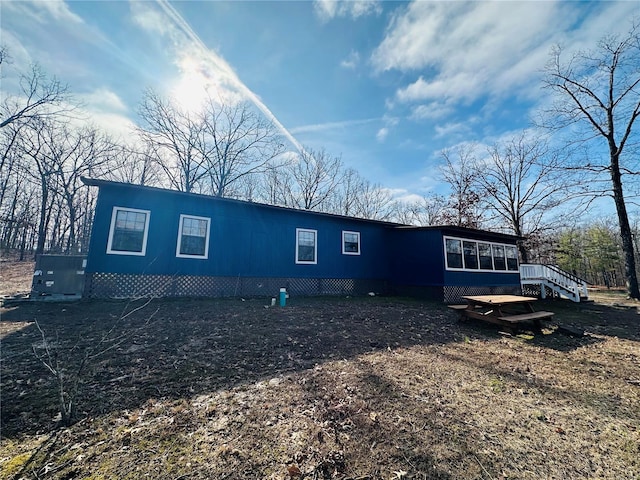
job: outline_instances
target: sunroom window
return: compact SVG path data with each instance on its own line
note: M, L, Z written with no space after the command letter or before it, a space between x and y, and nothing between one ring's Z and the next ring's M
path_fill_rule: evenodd
M517 248L514 246L505 246L506 262L508 271L518 271L518 257Z
M478 269L478 265L477 242L465 241L463 242L464 260L464 265L466 269Z
M452 270L485 271L517 272L519 267L518 264L518 253L516 245L501 244L449 237L445 237L444 242L445 250L446 268Z
M461 240L455 239L446 239L445 243L446 245L446 256L447 264L448 268L463 268L462 244Z
M491 248L491 244L487 243L478 243L479 261L479 265L481 270L493 270L492 252Z
M506 270L505 251L504 246L500 245L493 245L493 250L494 264L495 270Z

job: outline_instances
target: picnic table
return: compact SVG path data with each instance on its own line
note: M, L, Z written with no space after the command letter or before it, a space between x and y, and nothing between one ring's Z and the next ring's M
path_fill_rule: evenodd
M553 312L539 311L534 310L533 305L537 299L533 297L529 297L516 295L480 295L478 296L463 296L467 303L466 305L450 305L449 307L459 312L462 319L472 318L500 325L513 332L518 329L519 324L526 322L532 322L537 331L541 329L543 320L550 319L554 314Z

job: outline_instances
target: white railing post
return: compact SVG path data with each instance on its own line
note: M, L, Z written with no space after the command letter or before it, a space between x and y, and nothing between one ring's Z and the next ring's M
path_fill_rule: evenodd
M541 285L541 298L546 298L545 283L551 290L576 302L580 302L580 298L588 298L587 283L573 275L558 268L550 266L537 264L520 264L520 273L521 283Z

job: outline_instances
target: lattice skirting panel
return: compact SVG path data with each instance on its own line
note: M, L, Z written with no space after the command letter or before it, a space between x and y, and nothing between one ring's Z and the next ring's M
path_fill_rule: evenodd
M522 294L521 287L519 286L444 286L444 303L465 303L463 296L480 295L514 294L518 295Z
M282 278L230 277L148 275L121 274L109 273L91 273L86 275L85 296L91 298L132 298L153 296L158 297L234 297L277 296L281 287L287 289L288 294L305 296L322 295L361 295L369 292L388 293L385 280L318 278Z
M536 297L540 297L541 295L541 285L537 284L525 284L523 285L522 286L522 294L526 296ZM547 290L548 294L549 290Z

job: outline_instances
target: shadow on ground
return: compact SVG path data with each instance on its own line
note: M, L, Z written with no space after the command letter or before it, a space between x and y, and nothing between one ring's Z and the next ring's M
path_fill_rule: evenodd
M285 308L265 308L265 300L201 300L197 299L157 300L137 310L143 304L112 301L84 301L76 303L24 303L3 312L2 367L2 431L4 437L52 429L58 411L54 378L34 353L45 355L43 338L34 321L38 322L55 357L53 361L72 377L83 357L90 356L86 373L81 376L78 417L93 416L113 411L133 409L154 398L182 398L305 369L327 361L351 358L370 351L461 340L460 328L451 313L441 305L410 300L368 299L306 299Z
M60 368L72 375L84 356L91 355L86 373L81 376L78 410L79 418L138 408L153 398L178 399L271 378L289 372L300 371L328 361L353 358L367 352L462 341L471 334L480 339L494 339L500 336L496 327L477 322L458 324L454 313L441 304L414 300L377 298L351 299L299 299L286 308L265 308L266 300L218 300L188 299L156 300L136 311L143 304L120 301L84 301L76 303L25 303L9 309L2 314L2 432L6 439L18 434L48 431L54 427L57 413L56 385L51 375L34 353L45 354L43 338L35 323L39 324ZM596 335L615 336L637 341L640 337L640 318L635 310L592 304L578 306L565 302L541 301L537 308L556 311L556 322L576 325L593 334L575 338L555 333L548 335L535 334L531 342L541 347L568 351L600 341Z

